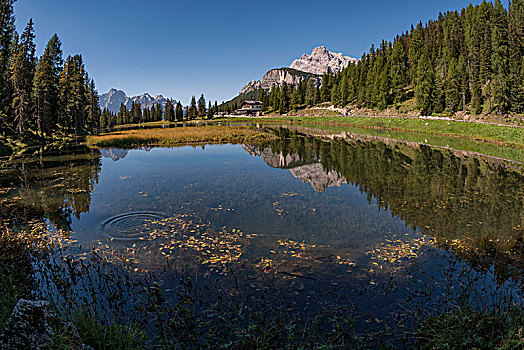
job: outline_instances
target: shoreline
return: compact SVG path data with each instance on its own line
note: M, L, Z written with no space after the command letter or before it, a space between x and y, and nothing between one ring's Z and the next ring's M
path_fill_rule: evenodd
M234 121L238 122L261 121L272 123L304 124L317 125L350 127L365 128L369 129L398 131L421 134L438 135L447 137L458 138L489 143L502 146L524 149L524 131L522 126L516 126L487 123L464 121L463 120L411 117L406 118L383 116L329 116L325 117L309 116L274 116L252 117L242 117L228 117L222 118L218 121Z

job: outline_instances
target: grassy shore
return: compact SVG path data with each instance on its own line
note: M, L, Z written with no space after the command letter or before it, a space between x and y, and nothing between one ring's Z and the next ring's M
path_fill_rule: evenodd
M205 127L181 127L162 129L158 128L154 129L147 129L119 131L92 136L88 136L86 141L88 145L96 147L132 147L142 145L170 145L189 144L212 143L234 143L253 142L272 139L276 136L252 127L236 126L207 126Z
M493 143L501 145L524 148L524 128L477 123L427 119L410 118L378 117L329 116L317 117L297 117L275 116L276 117L258 118L233 118L228 120L251 122L274 123L281 123L331 125L398 131L439 135L461 138L478 141Z

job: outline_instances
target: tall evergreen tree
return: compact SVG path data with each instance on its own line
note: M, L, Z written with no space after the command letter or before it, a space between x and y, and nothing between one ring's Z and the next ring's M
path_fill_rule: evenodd
M206 114L206 101L203 93L200 97L198 100L198 114L200 117L204 117Z
M62 58L61 43L56 33L49 41L42 57L38 63L36 69L34 83L34 100L35 108L34 110L37 121L38 130L40 135L50 132L58 122L58 107L59 103L58 99L59 91L59 74L62 68L63 61Z
M507 112L509 105L509 87L508 83L509 69L508 40L508 27L507 14L500 1L496 0L490 17L492 29L491 34L491 64L492 78L490 84L490 88L493 101L493 106L490 110L490 113L494 106L498 112Z
M192 96L192 97L188 111L188 119L191 119L189 120L196 118L197 114L197 107L196 100L195 96Z
M125 117L126 119L126 105L125 107L124 103L121 103L118 114L117 115L116 124L119 125L125 124L126 122Z
M172 99L167 99L165 106L165 110L164 119L167 121L171 122L175 121L175 113Z
M94 132L99 130L100 113L99 100L98 93L95 87L95 84L93 79L87 81L88 83L86 89L86 98L87 102L86 107L86 115L87 119L86 122L86 126L89 132Z
M156 109L154 104L151 108L150 112L149 113L149 121L156 121Z
M86 131L86 110L85 106L88 105L86 87L86 73L81 54L73 56L68 56L65 61L64 68L59 76L60 104L60 111L59 118L61 126L67 131L74 131L75 135L82 134Z
M426 54L422 54L418 62L416 76L417 76L416 95L417 105L420 109L422 114L427 115L431 114L433 110L433 106L435 95L435 78L433 68L429 59Z
M510 108L516 112L520 113L524 113L524 68L523 64L524 60L524 0L512 0L509 5L508 14L508 55L510 72L509 81L509 89L510 87L509 98Z
M9 80L10 76L10 72L9 65L12 58L13 48L13 42L15 30L15 21L13 7L14 0L0 0L0 127L12 127L12 121L7 118L10 113L12 97L12 91L11 84Z
M209 119L211 119L213 115L213 108L211 102L212 101L208 101L208 106L206 116Z
M176 121L182 121L183 119L183 110L182 105L180 101L178 101L176 105L175 113L175 117Z
M155 113L156 111L155 120L157 121L161 121L163 118L163 112L162 105L158 104L157 104Z
M13 89L13 95L12 106L14 114L14 120L19 139L24 135L27 125L31 123L32 111L32 93L36 59L35 54L34 33L33 22L31 18L16 45L15 51L11 65L11 78Z

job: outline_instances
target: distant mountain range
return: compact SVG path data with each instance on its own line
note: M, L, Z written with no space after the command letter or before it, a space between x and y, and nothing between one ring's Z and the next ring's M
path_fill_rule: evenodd
M136 103L140 103L142 109L150 108L154 105L160 104L163 109L167 100L167 99L161 95L158 95L154 97L147 93L145 93L139 96L129 97L126 95L124 91L115 89L114 88L103 94L99 96L99 105L101 109L106 109L114 113L118 113L122 102L123 102L127 109L131 108L133 102Z
M355 63L359 60L348 56L345 56L341 53L335 53L330 51L324 46L320 46L313 49L311 54L303 54L300 58L293 61L290 66L271 70L264 75L261 80L254 80L245 85L241 90L240 95L244 95L262 89L269 90L276 86L280 86L284 83L291 85L296 86L302 81L306 79L316 79L319 85L321 80L321 75L328 73L337 73L343 69L351 63Z

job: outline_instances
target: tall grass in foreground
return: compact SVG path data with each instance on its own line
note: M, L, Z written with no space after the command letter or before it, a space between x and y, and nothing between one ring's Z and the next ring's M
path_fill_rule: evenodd
M271 288L265 287L264 281L274 279L274 275L269 274L252 279L247 265L237 266L234 261L224 264L224 275L199 284L193 266L177 266L167 260L161 271L135 272L125 255L96 251L80 257L57 245L51 253L44 240L37 240L36 231L16 233L4 228L0 242L0 249L10 258L2 261L0 276L5 277L9 269L17 266L7 262L30 262L35 271L20 269L15 280L4 279L23 296L27 295L24 286L40 286L35 292L37 297L47 299L65 320L73 323L77 328L84 343L98 349L182 348L209 349L222 348L245 349L354 349L379 348L388 349L409 348L432 349L520 349L524 342L524 314L521 295L515 299L508 285L498 284L483 291L478 286L489 285L492 277L474 269L467 264L442 264L443 285L447 286L442 296L435 296L441 301L430 307L423 301L432 297L432 282L407 284L402 276L380 284L383 293L407 293L400 304L398 314L392 316L397 324L369 320L364 329L355 327L357 323L366 322L347 296L333 292L319 293L316 311L308 311L293 307L293 300L275 300L271 294L275 285ZM56 330L54 341L48 349L67 349L76 346L66 334ZM212 231L206 229L206 235L213 235ZM362 286L361 292L365 293L368 287Z
M237 143L251 142L274 139L276 137L267 132L250 127L234 126L206 126L204 127L183 127L160 129L162 128L119 131L100 135L87 137L87 143L92 146L101 147L132 147L146 145L170 145L200 143L218 143L222 142Z

